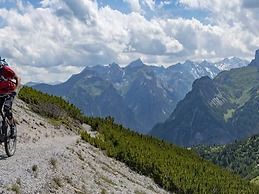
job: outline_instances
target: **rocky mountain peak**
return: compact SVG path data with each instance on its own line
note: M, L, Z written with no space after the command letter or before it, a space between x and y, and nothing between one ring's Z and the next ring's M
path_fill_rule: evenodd
M112 68L119 68L119 65L117 63L113 62L113 63L108 65Z
M127 67L128 68L134 68L143 67L144 65L144 64L141 59L138 59L130 63Z
M255 66L259 67L259 49L257 49L255 53L255 59L252 60L250 64L250 66Z
M245 66L247 66L249 63L249 61L240 59L241 58L233 57L231 58L225 58L222 60L218 62L214 63L214 64L218 69L222 71L225 70L229 70L235 68L239 68Z
M201 87L204 85L207 85L211 83L212 81L212 79L208 76L204 76L200 78L195 80L193 83L192 88L196 88Z

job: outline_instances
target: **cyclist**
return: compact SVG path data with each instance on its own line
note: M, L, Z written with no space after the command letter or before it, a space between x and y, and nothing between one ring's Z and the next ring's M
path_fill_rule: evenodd
M3 105L4 106L4 110L6 114L10 124L11 130L11 138L14 138L16 134L15 133L15 126L12 113L12 106L13 100L15 96L17 93L18 89L20 86L21 79L20 78L9 66L8 68L8 63L3 59L0 56L0 108L2 109Z

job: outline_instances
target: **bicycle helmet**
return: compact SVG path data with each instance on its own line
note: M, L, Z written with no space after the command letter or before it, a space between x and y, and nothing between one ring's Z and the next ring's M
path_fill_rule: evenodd
M0 61L3 66L8 66L8 63L4 60L6 59L2 59L0 56Z

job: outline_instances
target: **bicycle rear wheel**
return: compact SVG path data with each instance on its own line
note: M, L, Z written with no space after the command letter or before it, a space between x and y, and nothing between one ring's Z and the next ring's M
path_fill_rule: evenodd
M17 132L16 125L15 126L15 137L13 138L10 137L11 133L11 130L9 125L7 123L6 131L4 139L4 145L7 156L9 157L13 156L16 150Z

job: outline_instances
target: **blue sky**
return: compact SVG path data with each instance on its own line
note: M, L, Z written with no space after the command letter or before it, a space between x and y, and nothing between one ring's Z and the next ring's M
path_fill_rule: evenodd
M199 61L204 60L215 61L234 56L249 60L253 60L255 51L259 46L259 4L258 0L234 0L230 1L220 0L167 0L163 1L147 0L39 0L0 0L0 55L8 60L11 65L23 79L23 83L30 81L40 81L47 82L64 81L74 74L79 72L86 66L92 66L98 64L108 64L115 62L123 66L139 58L147 65L151 64L167 66L187 60Z

